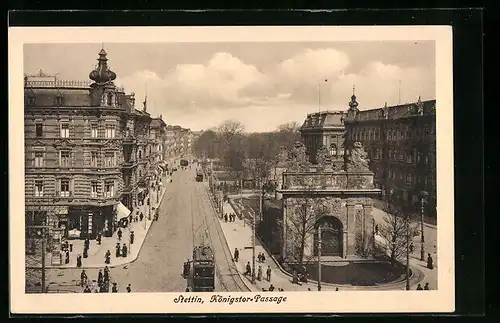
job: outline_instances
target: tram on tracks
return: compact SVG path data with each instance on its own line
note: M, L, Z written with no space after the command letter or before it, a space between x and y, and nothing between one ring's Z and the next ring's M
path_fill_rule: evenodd
M186 291L195 292L213 292L215 288L215 262L213 250L210 246L202 246L196 246L193 250L193 260L184 263L183 272L183 276L187 281L187 287Z

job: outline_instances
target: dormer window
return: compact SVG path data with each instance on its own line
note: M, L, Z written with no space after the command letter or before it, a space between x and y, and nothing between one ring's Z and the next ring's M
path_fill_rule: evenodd
M55 99L55 105L58 106L62 106L63 104L63 97L59 95L59 97L58 95Z
M28 96L26 100L28 105L33 106L35 105L36 101L36 97L33 95L29 96Z

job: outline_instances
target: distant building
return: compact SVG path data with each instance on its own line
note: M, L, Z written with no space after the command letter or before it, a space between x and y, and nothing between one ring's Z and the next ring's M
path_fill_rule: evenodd
M99 52L98 65L88 76L93 82L61 80L43 73L25 76L24 91L25 105L25 185L26 225L46 224L66 236L95 238L98 232L110 237L121 219L128 216L130 211L144 195L144 190L148 187L147 182L151 178L148 154L148 137L151 118L144 103L143 111L135 109L135 99L133 94L128 95L113 83L117 75L107 66L107 54L103 49Z
M425 211L426 215L436 216L436 123L435 114L436 100L422 101L402 105L359 111L356 95L353 93L347 112L341 111L326 111L308 114L300 130L310 161L314 164L317 150L323 145L327 148L334 162L340 165L354 142L361 142L368 154L370 161L370 169L375 173L374 184L382 190L382 199L398 197L398 204L407 207L411 211L418 212L421 204L421 191L429 193Z

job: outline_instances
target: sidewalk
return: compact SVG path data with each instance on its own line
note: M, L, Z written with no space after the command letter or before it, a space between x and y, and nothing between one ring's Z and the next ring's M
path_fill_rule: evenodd
M137 207L133 211L134 217L141 212L145 215L143 221L136 222L132 222L125 228L121 228L122 234L121 242L117 236L118 229L114 232L112 237L103 237L100 246L95 239L90 241L90 246L87 259L82 257L82 269L99 268L106 266L113 267L130 263L137 259L145 239L153 221L153 212L148 220L149 208L147 204ZM78 254L83 255L84 244L84 240L72 240L68 241L73 245L73 250L70 254L70 260L69 264L57 265L52 265L50 253L46 256L47 261L46 268L57 268L61 269L68 268L75 268ZM162 184L160 194L158 201L156 199L157 193L152 193L151 198L152 208L158 209L170 180L168 176L162 178ZM125 242L128 249L128 257L115 257L115 248L118 242L122 247ZM111 260L109 265L105 264L105 255L108 249L111 254ZM130 245L130 231L134 231L134 243ZM66 256L63 253L63 262Z
M258 238L256 238L256 243L255 256L263 252L266 258L265 263L259 263L256 259L256 275L259 265L262 267L263 277L262 281L256 281L256 285L252 285L248 276L244 278L248 286L259 291L268 289L271 283L276 289L281 288L285 291L317 291L317 282L313 281L300 285L292 284L292 277L284 272L262 245ZM222 218L219 221L232 254L237 247L239 251L239 260L236 264L238 271L243 274L248 261L252 266L252 239L253 231L251 225L236 217L235 222L225 222ZM335 285L322 282L322 291L334 291L337 287L341 290L405 290L405 281L397 282L374 286ZM434 289L435 283L430 279L426 279L426 271L430 270L420 267L417 260L412 260L411 264L415 274L410 281L411 289L414 290L417 284L424 279L429 282L430 286ZM226 202L223 204L224 213L236 213L230 204ZM270 283L265 280L267 266L270 266L272 271Z

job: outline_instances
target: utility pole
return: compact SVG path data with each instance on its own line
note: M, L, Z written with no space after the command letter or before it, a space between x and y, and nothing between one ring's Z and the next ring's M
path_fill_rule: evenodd
M410 242L410 217L406 215L406 290L410 290L410 264L409 266L410 256L409 248Z
M425 249L424 245L425 241L424 232L424 220L425 202L425 198L426 198L428 194L426 191L422 191L421 194L421 205L420 220L421 242L420 259L421 261L425 261Z
M318 291L321 291L321 279L322 275L321 268L321 251L322 247L321 232L321 226L318 226L318 249L318 282L317 287Z
M41 231L42 235L42 254L41 258L42 264L42 272L41 283L42 293L46 293L46 287L45 289L46 281L46 277L45 272L46 262L45 255L46 251L45 234L44 228L43 227Z
M253 216L253 225L252 244L252 267L253 265L252 272L252 284L255 284L255 275L256 259L255 255L256 243L256 223L255 219L256 215L255 212L252 212Z

